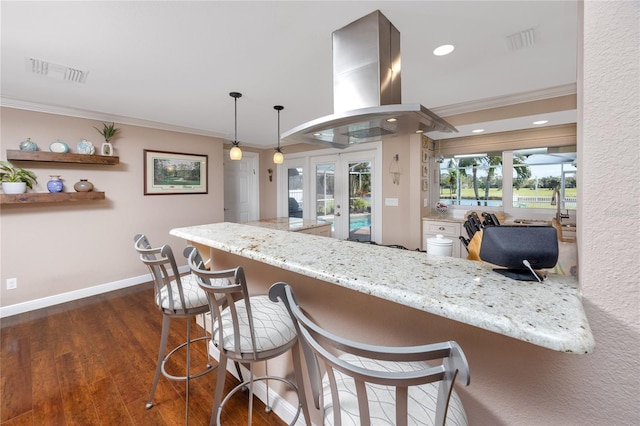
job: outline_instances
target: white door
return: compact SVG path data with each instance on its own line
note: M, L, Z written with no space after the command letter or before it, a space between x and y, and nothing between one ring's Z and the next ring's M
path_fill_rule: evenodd
M315 219L332 222L332 236L339 239L349 239L363 241L374 241L379 238L380 232L376 230L377 214L375 194L376 180L376 150L369 150L349 153L342 153L334 155L311 157L311 171L314 177L314 182L311 186L311 197L315 205L314 211Z
M227 150L225 150L223 163L224 175L224 220L227 222L235 222L240 223L259 219L258 153L244 152L242 159L238 161L230 160L229 155Z

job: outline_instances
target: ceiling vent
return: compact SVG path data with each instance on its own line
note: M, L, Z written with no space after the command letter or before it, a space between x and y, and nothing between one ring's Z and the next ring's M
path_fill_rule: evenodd
M53 78L59 80L67 81L77 83L85 83L89 71L84 71L67 66L52 63L40 59L25 57L25 63L26 71L36 74Z
M535 43L535 33L533 27L507 36L507 46L510 51L514 51L533 46Z

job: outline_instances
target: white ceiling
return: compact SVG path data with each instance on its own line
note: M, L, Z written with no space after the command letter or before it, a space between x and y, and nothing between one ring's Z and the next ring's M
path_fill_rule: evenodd
M244 95L238 101L238 141L254 147L272 147L277 143L277 117L273 105L285 105L281 115L281 132L310 120L333 113L332 32L378 8L401 31L402 103L419 103L436 112L462 107L472 110L477 101L558 87L576 87L577 1L388 1L380 2L358 1L233 1L23 2L1 1L1 100L4 105L132 124L145 125L234 139L234 104L228 92L239 91ZM29 73L24 63L27 56L87 71L86 83L76 83ZM535 30L536 45L514 51L508 50L507 36L530 28ZM482 125L496 131L531 125L528 117L516 126L512 121L484 123L459 129L462 133ZM446 57L434 57L431 50L444 43L455 44L456 50ZM556 119L566 122L575 121L575 112ZM554 116L548 125L559 124Z

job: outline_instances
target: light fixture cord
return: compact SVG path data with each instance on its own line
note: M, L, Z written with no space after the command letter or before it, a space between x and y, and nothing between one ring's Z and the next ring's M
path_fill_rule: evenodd
M278 127L277 131L278 145L277 151L280 152L280 109L277 110L278 114Z
M237 97L235 97L234 100L234 125L235 129L234 146L238 146L237 137Z

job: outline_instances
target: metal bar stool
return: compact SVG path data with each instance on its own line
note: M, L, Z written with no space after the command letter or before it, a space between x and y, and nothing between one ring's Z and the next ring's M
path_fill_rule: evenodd
M212 366L209 362L209 348L207 344L207 367L203 370L191 375L191 343L209 338L205 332L203 337L191 339L191 321L195 316L209 312L209 305L206 294L200 288L191 274L181 277L179 273L173 253L169 245L153 248L144 234L137 234L134 238L134 246L139 255L142 262L149 268L154 282L154 300L163 315L161 338L155 375L146 408L150 409L153 405L153 398L161 373L169 380L186 381L185 424L188 424L189 404L189 383L191 379L200 377L214 370L217 366ZM187 319L187 340L165 355L170 328L170 319L176 317ZM178 376L170 374L165 370L165 366L172 355L186 347L186 375ZM201 258L193 261L203 263Z
M271 300L284 302L294 321L304 353L315 407L321 411L323 425L427 425L467 425L467 417L461 402L453 387L456 378L465 385L469 385L469 370L465 356L460 347L453 341L417 346L400 347L370 345L353 341L330 333L309 319L298 306L291 288L288 284L281 282L271 286L269 293ZM325 374L321 377L320 362L324 368Z
M299 401L296 413L291 423L295 423L303 406L304 392L299 375L295 377L296 384L285 378L267 375L256 377L254 373L254 366L256 362L266 361L283 354L293 348L297 349L297 336L293 322L284 305L270 300L267 295L255 295L249 296L243 267L220 271L208 271L196 261L200 257L196 248L188 247L184 252L192 272L200 286L208 296L212 319L211 330L212 343L220 352L219 365L224 367L218 373L210 424L219 424L224 404L239 390L249 388L249 403L248 424L252 423L253 399L253 382L265 380L267 387L267 412L271 410L268 384L271 379L285 383L297 392ZM235 387L222 399L226 374L224 368L227 364L227 360L249 365L250 377ZM299 350L292 350L295 366L300 366L300 358ZM311 423L304 403L306 424Z

